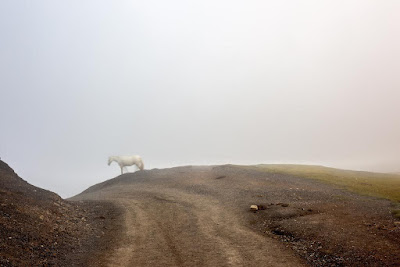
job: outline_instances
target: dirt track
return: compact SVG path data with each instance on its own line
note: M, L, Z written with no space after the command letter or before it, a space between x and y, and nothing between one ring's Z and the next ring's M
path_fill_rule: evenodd
M367 265L385 266L381 259L396 264L395 252L400 246L396 235L393 240L386 238L384 233L378 239L376 233L366 226L361 229L359 225L363 225L364 221L359 221L357 225L352 220L358 216L331 222L337 215L328 213L328 207L334 197L339 196L351 198L351 203L366 200L331 187L295 177L274 175L242 170L232 166L219 166L217 167L185 167L129 173L90 188L83 193L73 198L73 200L109 200L124 210L123 236L118 241L117 248L107 252L97 261L107 266L290 266L317 265L328 263L334 266L342 265ZM374 200L366 220L380 217L380 222L390 223L390 218L384 216L389 204L385 201ZM362 253L368 253L368 247L363 248L347 249L347 242L353 246L368 241L368 234L377 241L370 246L382 243L382 251L369 259ZM255 213L249 211L250 204L264 204L266 209ZM311 244L318 244L318 252L306 247ZM349 207L349 203L342 202L337 204ZM285 243L279 238L288 238ZM297 190L293 195L292 186ZM364 211L355 206L354 210ZM350 236L352 232L355 232L354 238ZM341 226L335 225L341 220ZM362 240L357 240L359 234ZM288 233L289 228L294 232Z

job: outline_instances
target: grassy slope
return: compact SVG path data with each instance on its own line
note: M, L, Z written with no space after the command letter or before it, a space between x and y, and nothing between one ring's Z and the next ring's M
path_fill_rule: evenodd
M388 174L367 172L344 170L337 169L320 166L306 165L273 164L272 164L265 165L249 166L245 168L254 168L258 170L273 173L278 173L294 175L300 177L312 179L336 185L340 187L360 194L377 197L388 199L395 202L400 202L400 175L396 174Z

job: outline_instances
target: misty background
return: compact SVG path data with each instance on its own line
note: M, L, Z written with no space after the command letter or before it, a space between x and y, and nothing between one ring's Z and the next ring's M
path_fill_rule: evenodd
M292 163L319 164L341 168L387 172L400 171L400 74L400 1L109 1L0 1L0 158L14 168L18 174L32 184L54 191L64 197L70 197L94 184L119 175L119 166L107 166L107 156L141 154L147 169L194 164L225 164Z

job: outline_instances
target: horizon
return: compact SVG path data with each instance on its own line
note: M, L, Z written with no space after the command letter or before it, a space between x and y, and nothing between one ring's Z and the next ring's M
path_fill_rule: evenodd
M380 174L389 175L400 175L400 172L396 171L389 172L379 171L360 169L344 168L326 165L320 164L301 162L286 163L276 162L271 162L269 163L258 163L242 164L238 163L200 164L191 164L173 165L157 166L149 168L144 168L145 171L171 169L175 168L192 167L203 167L222 166L226 165L239 166L250 166L273 165L303 166L309 166L320 167L338 170L342 170L358 172L364 172ZM45 187L41 186L30 181L29 177L23 177L16 168L6 161L0 157L0 160L4 161L12 169L15 171L18 176L34 186L47 190L51 191L59 195L64 199L70 198L80 194L87 189L93 186L106 181L114 179L120 176L119 167L114 163L114 168L112 168L116 175L108 177L103 177L99 180L98 178L95 183L89 184L84 188L79 191L75 192L71 194L64 194ZM124 174L129 173L133 174L139 171L135 166L129 166L128 171L124 171Z

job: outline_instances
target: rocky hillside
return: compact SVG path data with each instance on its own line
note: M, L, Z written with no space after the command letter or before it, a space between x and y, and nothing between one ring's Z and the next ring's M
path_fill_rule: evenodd
M0 266L31 266L54 265L59 266L86 265L90 264L89 259L93 253L99 253L104 245L104 241L107 237L112 219L118 216L118 211L114 210L111 204L103 202L70 202L64 200L56 194L31 185L22 179L4 162L0 160L0 237Z

